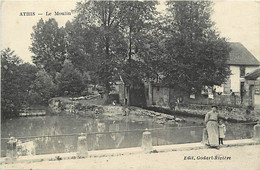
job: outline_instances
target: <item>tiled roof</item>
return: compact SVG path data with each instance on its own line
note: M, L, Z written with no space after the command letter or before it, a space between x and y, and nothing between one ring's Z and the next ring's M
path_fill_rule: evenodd
M250 80L256 80L259 76L260 78L260 68L257 69L253 71L254 72L248 73L246 76L245 74L245 79Z
M241 43L235 42L231 42L233 43L230 43L231 50L230 55L228 62L229 65L237 65L254 66L259 66L260 64L260 62L244 47Z

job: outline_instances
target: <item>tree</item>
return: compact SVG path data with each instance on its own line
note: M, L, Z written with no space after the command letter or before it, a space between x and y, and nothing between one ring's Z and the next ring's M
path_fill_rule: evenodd
M48 74L45 70L41 69L36 74L36 78L34 82L34 94L39 97L41 98L37 100L40 101L43 103L47 103L49 99L53 97L57 94L56 92L57 88L51 75Z
M77 69L82 72L91 71L98 69L96 67L97 57L94 57L96 53L96 33L95 29L92 28L87 25L84 25L78 22L77 17L72 23L68 21L66 24L65 28L66 36L66 41L67 45L66 47L68 55L68 57L67 57Z
M113 81L114 69L118 67L119 63L123 61L126 53L125 46L124 38L122 34L119 30L119 26L120 20L118 13L119 13L119 1L90 1L77 3L76 11L77 16L74 22L81 26L82 31L86 32L90 30L94 30L95 37L92 42L94 50L89 56L95 61L95 70L94 70L98 83L104 86L106 90L105 97L107 97L110 90L110 82ZM86 54L85 57L89 57Z
M30 94L34 89L34 82L36 78L36 75L37 71L38 71L36 66L29 63L24 63L18 66L19 71L20 69L19 74L19 83L20 87L19 90L21 95L20 96L22 102L23 100L23 104L25 105L29 105L33 104L29 102L30 98Z
M128 74L128 72L132 70L125 70L134 66L136 66L136 70L141 65L145 66L144 62L150 57L146 57L152 53L148 53L155 49L153 48L146 48L153 42L153 32L155 25L155 20L156 10L155 5L158 3L154 1L134 1L130 2L122 1L89 1L78 3L76 10L78 14L74 21L73 20L74 29L81 30L80 32L88 33L91 36L83 36L82 40L83 44L81 47L89 50L81 50L86 55L83 57L87 58L90 56L98 59L95 65L97 65L97 75L99 82L107 87L107 91L109 91L109 82L113 81L113 77L116 73L114 72L115 68L119 69L118 72ZM139 71L146 70L144 69L130 74L141 74L137 77L142 77L144 73ZM127 65L126 58L130 63L132 59L137 60L128 67ZM134 76L131 80L136 80ZM91 49L95 49L96 50L91 52ZM89 38L93 41L88 41ZM81 38L74 38L77 40Z
M71 95L75 95L75 94L79 95L85 89L85 85L83 81L83 76L77 68L76 70L70 60L65 60L63 66L63 67L60 73L57 73L56 78L57 83L60 95L64 95L64 92L67 91Z
M1 51L1 114L3 119L7 117L8 116L15 115L20 107L19 97L18 99L17 97L19 93L19 84L18 79L17 79L19 74L18 65L22 63L21 59L16 55L13 53L15 52L8 48Z
M121 69L121 74L126 78L129 83L134 84L138 81L141 82L145 78L149 77L150 72L152 67L149 65L152 61L153 57L159 54L158 47L158 43L156 42L156 38L154 34L157 26L157 22L156 17L157 14L156 9L157 1L121 1L119 7L120 10L119 15L121 19L120 27L123 34L127 43L127 53L126 57L128 62L123 62Z
M40 19L38 23L33 28L33 32L31 35L32 45L31 43L30 51L35 55L31 57L33 58L33 62L39 67L45 69L47 73L54 77L55 77L56 72L60 71L62 67L62 63L63 63L66 57L66 51L65 46L66 48L65 37L65 32L64 28L59 28L57 23L55 19L52 18L47 21L43 21L43 19Z
M121 21L120 24L122 30L127 41L128 47L128 59L131 60L131 56L134 54L138 53L138 49L146 43L145 41L145 37L152 28L155 18L154 18L156 14L157 14L155 5L158 4L156 1L121 1L119 7L119 16Z
M165 19L164 28L166 30L165 39L165 48L166 54L163 61L160 64L161 71L163 75L163 82L166 84L183 91L189 92L193 89L198 92L200 92L201 88L206 85L208 86L219 85L225 82L226 78L230 73L227 63L228 55L229 57L230 48L225 38L221 38L215 29L214 24L211 20L210 16L212 12L212 2L208 1L167 1L168 10L168 14Z
M15 116L18 112L18 110L28 103L29 92L32 90L33 83L35 78L36 68L36 67L28 63L23 63L23 61L16 55L14 53L10 48L8 48L1 51L1 105L1 109L2 117L3 119L10 116Z

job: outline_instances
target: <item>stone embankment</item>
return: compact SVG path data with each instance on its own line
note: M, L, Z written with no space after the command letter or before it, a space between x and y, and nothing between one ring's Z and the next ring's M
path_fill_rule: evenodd
M82 116L97 115L104 112L104 111L103 107L98 105L90 104L81 100L71 100L67 98L54 98L49 100L49 108L51 113L54 114L62 114L77 115Z
M135 107L130 107L128 108L130 113L142 116L148 116L154 118L158 119L157 120L156 122L160 124L163 124L167 122L181 122L186 120L175 117L177 116L172 115L159 112L143 109Z
M129 114L134 115L132 114L143 116L148 116L154 118L156 118L156 122L160 124L164 124L165 122L169 122L173 121L176 122L185 121L175 116L194 116L203 118L206 113L210 111L210 106L199 106L195 105L187 106L181 106L177 107L174 111L167 108L152 106L148 107L145 109L129 106L131 107L119 106L106 106L102 105L94 104L90 102L86 99L81 99L77 100L68 98L54 98L49 101L49 106L51 113L56 114L65 114L83 116L90 116L97 117L101 115L106 115L111 116L119 114L125 116ZM252 110L248 110L243 108L231 108L219 107L219 111L220 117L227 121L246 122L257 122L257 115L256 111Z
M185 120L178 118L175 117L175 116L167 114L135 107L129 106L131 107L105 105L107 106L91 104L89 103L85 100L73 100L61 98L54 98L49 101L49 107L52 114L65 114L83 116L88 116L92 117L97 118L102 115L103 116L108 116L121 115L125 116L130 115L137 115L141 117L147 116L155 119L155 121L159 124L163 124L167 122L180 122Z
M257 122L258 120L257 112L253 110L249 110L244 108L239 108L223 107L219 106L219 111L220 118L221 118L227 121L240 122ZM159 112L163 112L163 113L179 115L188 116L192 116L204 118L205 114L211 110L211 106L191 105L188 106L182 106L176 107L174 111L169 108L165 108L156 106L153 106L147 107L147 109Z

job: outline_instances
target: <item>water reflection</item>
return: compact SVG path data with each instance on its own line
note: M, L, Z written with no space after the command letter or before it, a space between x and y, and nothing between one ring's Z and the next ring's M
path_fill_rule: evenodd
M152 135L153 145L160 145L182 143L200 142L202 139L202 127L192 128L181 128L187 126L201 126L203 123L203 119L193 118L185 118L186 122L180 122L168 121L163 124L159 124L156 117L140 116L129 114L125 115L106 115L97 119L92 117L77 118L69 115L36 117L22 117L2 122L1 131L1 137L7 137L42 136L46 135L48 136L79 133L91 133L87 136L88 148L89 150L112 149L130 147L136 147L141 146L142 131L117 133L95 134L97 132L110 132L126 130L163 128L157 131L152 131ZM30 139L26 139L20 140L21 151L20 155L71 152L76 152L77 148L77 140L78 136L64 136L60 137L45 137ZM233 123L225 122L227 129L226 140L245 138L252 138L253 126L251 125L242 125ZM5 156L6 141L2 140L1 155ZM177 128L169 129L173 127Z

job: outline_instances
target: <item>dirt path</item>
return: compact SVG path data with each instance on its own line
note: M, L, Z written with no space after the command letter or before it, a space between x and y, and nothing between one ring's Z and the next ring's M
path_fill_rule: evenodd
M93 170L100 169L117 169L156 170L176 169L187 170L255 170L260 170L260 149L259 145L253 145L251 146L243 146L239 147L223 148L219 150L213 149L208 149L185 151L179 151L163 153L143 154L123 156L112 157L92 158L73 160L52 161L48 162L28 163L8 165L2 165L1 169L70 169L89 169ZM194 160L184 160L188 156L194 156ZM209 160L213 158L211 157L219 159L222 158L224 160Z

